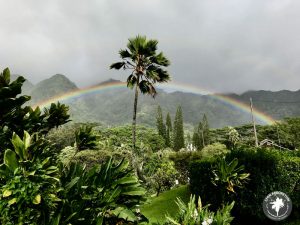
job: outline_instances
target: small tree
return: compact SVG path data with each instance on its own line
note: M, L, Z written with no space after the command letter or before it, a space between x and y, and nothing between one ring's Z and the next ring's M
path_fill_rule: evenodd
M240 137L239 139L239 134L237 130L234 128L229 126L228 129L227 136L228 134L228 140L230 147L231 148L235 148L235 147L239 141Z
M197 126L194 130L193 136L192 138L193 146L198 150L200 150L202 148L202 144L200 142L200 138Z
M163 116L162 111L160 106L158 106L156 120L157 129L160 136L161 135L165 140L166 138L166 127L163 120Z
M183 120L182 110L181 106L178 106L177 111L175 117L174 123L173 138L173 147L175 151L181 150L180 149L185 147L184 141L184 137Z
M169 113L168 111L166 118L166 143L167 147L170 147L171 146L172 134L172 123L171 118Z
M161 191L168 190L173 186L175 185L175 182L178 175L178 173L176 170L172 161L166 161L165 159L159 167L156 172L152 177L152 181L154 184L155 189L157 194L156 193L157 197L161 192Z

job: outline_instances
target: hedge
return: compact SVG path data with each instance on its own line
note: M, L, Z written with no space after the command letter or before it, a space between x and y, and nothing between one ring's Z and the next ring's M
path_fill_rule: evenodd
M244 218L248 221L258 221L262 224L268 221L262 211L262 203L264 198L272 191L281 191L287 194L291 199L293 203L293 212L289 219L286 222L299 218L300 204L300 158L295 156L287 152L271 149L260 149L256 150L252 149L242 149L238 150L234 150L225 157L229 161L236 157L239 161L239 164L243 164L245 167L245 172L250 173L250 180L243 189L238 189L232 199L228 199L229 202L235 199L236 203L234 211L235 215L240 219ZM216 187L211 184L212 168L215 166L216 160L204 161L203 160L191 162L189 167L191 192L201 196L205 204L212 203L216 208L221 202L220 196Z

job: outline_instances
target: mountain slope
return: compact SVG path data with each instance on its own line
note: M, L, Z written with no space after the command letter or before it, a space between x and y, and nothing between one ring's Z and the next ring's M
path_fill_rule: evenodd
M140 95L138 105L138 123L155 126L157 105L161 105L164 115L169 112L174 119L177 106L181 105L183 110L184 122L193 126L197 124L202 118L205 112L207 116L211 127L235 126L251 122L251 115L242 111L233 106L208 95L200 95L191 93L177 92L168 93L158 89L158 95L154 100L151 96ZM73 121L77 121L84 122L88 121L93 122L101 122L110 125L115 125L127 123L131 123L132 119L133 105L133 99L134 95L133 91L125 87L116 87L111 89L104 89L89 95L84 95L78 98L72 98L62 101L70 106L70 111ZM249 98L252 97L254 105L256 108L277 119L281 119L288 116L300 116L300 91L295 92L289 91L269 92L271 91L250 91L240 95L232 94L226 95L228 96L249 105ZM63 75L56 75L41 82L34 86L31 92L32 96L32 104L40 101L71 90L77 90L76 85ZM115 80L108 80L101 83L107 85L120 82ZM258 123L263 123L263 121L258 121Z
M38 102L52 97L69 91L78 89L78 87L65 76L60 74L56 74L48 79L46 79L36 84L31 90L30 95L32 96L32 100L31 103L34 104Z
M239 101L249 104L249 99L252 98L254 106L258 109L273 117L275 119L281 119L287 117L300 116L300 90L296 91L281 90L276 92L260 90L261 91L250 91L246 92L241 95L233 95L229 96Z

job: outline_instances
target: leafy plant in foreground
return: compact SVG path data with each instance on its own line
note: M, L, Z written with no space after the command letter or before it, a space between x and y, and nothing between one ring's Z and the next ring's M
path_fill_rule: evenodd
M213 170L213 174L212 183L216 186L217 186L222 194L222 200L224 204L225 194L225 190L229 193L235 193L234 187L235 188L237 187L242 188L244 184L248 181L250 174L248 173L243 173L244 167L243 165L239 166L238 165L238 159L234 158L231 162L227 163L224 157L217 162L216 168Z
M58 169L56 166L51 166L49 157L42 160L37 156L41 151L41 149L37 148L31 144L31 137L25 130L23 140L21 140L19 136L14 133L12 141L14 148L13 150L9 149L6 150L4 156L4 163L0 165L0 181L1 185L0 190L0 218L1 224L11 225L14 224L46 224L50 219L57 204L60 200L57 196L59 186Z
M88 170L85 167L78 163L71 163L70 166L62 169L63 172L61 178L62 185L64 188L60 191L59 196L63 200L56 213L55 216L57 224L71 224L75 225L84 224L117 224L118 221L125 221L134 223L139 220L135 212L136 207L141 201L145 191L139 184L138 180L128 168L129 164L127 161L123 160L116 165L113 162L112 158L104 164L100 166L95 166Z
M79 151L87 149L94 149L97 147L96 140L96 135L93 134L92 127L90 126L84 126L75 131L75 141L78 152Z
M177 217L173 218L167 215L167 220L171 222L171 224L180 225L229 225L233 219L230 214L231 211L234 205L234 201L230 204L226 205L221 209L220 209L215 213L208 209L208 205L203 207L200 197L198 199L197 206L195 203L195 196L191 195L189 203L187 205L178 197L176 203L179 208L179 212Z

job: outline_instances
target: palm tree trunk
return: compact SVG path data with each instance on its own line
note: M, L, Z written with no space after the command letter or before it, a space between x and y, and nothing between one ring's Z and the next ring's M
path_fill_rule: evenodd
M138 88L139 78L137 78L137 82L135 91L134 108L133 115L132 130L132 134L133 148L135 154L136 148L136 119L137 111L138 95Z

